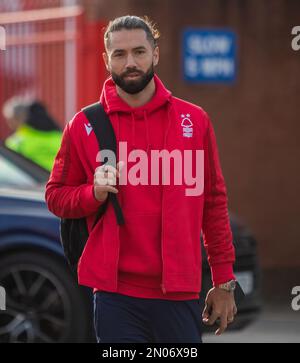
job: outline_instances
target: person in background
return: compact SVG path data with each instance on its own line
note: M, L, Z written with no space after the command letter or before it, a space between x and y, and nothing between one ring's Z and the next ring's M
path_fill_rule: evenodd
M8 125L14 133L5 140L5 146L31 160L45 169L51 171L55 157L61 144L62 132L60 128L48 112L46 107L40 101L34 100L26 100L15 97L5 102L3 109L3 113Z

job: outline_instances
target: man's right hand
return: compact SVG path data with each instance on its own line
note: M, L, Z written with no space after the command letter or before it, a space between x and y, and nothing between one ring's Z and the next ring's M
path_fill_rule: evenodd
M96 169L94 176L94 196L99 202L103 202L107 199L109 191L110 192L117 194L119 189L115 188L117 184L117 178L120 178L120 173L123 166L125 162L119 162L117 165L117 169L112 166L104 164Z

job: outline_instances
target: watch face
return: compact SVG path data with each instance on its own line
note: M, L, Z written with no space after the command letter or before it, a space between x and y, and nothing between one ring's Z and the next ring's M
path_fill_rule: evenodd
M234 291L236 287L236 280L235 282L234 280L230 282L229 285L231 291Z

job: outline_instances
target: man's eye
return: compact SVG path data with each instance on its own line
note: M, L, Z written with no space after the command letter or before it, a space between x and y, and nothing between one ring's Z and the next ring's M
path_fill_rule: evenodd
M143 50L139 50L135 52L138 54L144 54L146 52Z

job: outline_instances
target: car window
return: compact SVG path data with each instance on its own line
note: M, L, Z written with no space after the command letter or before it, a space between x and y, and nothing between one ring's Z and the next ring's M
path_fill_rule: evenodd
M27 174L16 166L0 155L0 187L14 187L27 188L27 187L31 188L37 186L36 182L31 176Z

